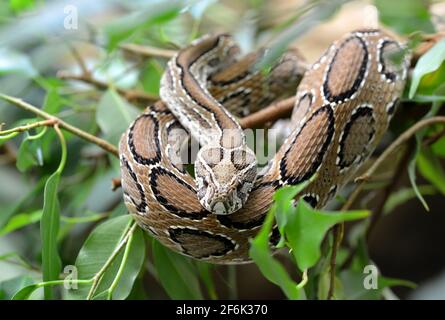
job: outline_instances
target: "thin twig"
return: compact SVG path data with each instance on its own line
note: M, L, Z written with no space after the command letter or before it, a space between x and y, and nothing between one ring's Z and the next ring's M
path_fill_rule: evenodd
M381 155L373 164L368 170L365 174L357 178L356 181L365 181L369 179L369 178L384 161L396 150L415 135L418 131L432 124L441 123L445 124L445 116L437 116L422 120L416 123L397 138Z
M438 140L444 136L445 136L445 128L442 129L442 130L425 139L424 141L424 145L429 146L433 144L438 141Z
M145 57L149 58L150 57L157 57L164 58L168 59L174 56L177 52L178 51L172 50L164 49L148 46L136 44L126 43L128 44L122 44L119 46L122 50Z
M259 111L240 119L240 124L242 128L256 128L260 127L266 123L275 121L281 118L284 118L289 116L294 106L295 102L295 97L291 97L280 101L275 103Z
M445 116L437 116L426 119L420 121L416 123L399 136L377 159L366 172L362 176L358 177L355 181L360 183L355 189L353 193L349 197L347 202L343 206L341 210L348 210L352 205L362 190L365 184L374 173L379 166L396 150L399 148L416 134L420 130L430 125L437 123L441 123L445 124Z
M408 149L404 151L402 157L399 161L390 183L387 185L383 191L383 194L378 203L375 209L373 214L370 219L370 222L366 229L365 234L365 238L369 243L370 236L375 227L377 223L383 215L385 205L389 197L399 181L410 158L411 153L413 146L415 145L411 143ZM340 267L341 270L348 268L352 262L356 252L357 248L356 246L349 249L348 255Z
M437 116L419 121L403 133L386 149L366 172L365 174L357 178L355 181L360 183L349 197L347 202L341 208L342 211L349 210L361 192L365 184L374 173L379 166L395 151L411 139L417 132L430 125L437 123L441 123L445 124L445 116ZM368 240L373 229L382 214L385 202L386 202L385 195L389 196L390 191L385 193L383 198L377 209L376 213L372 218L371 223L366 232L366 237ZM401 175L406 165L407 157L409 157L409 152L404 154L404 155L396 170L395 177ZM356 248L352 248L347 258L340 268L344 269L348 267L352 261L352 259L355 254ZM395 186L397 178L392 180L385 190L392 190Z
M61 128L72 133L85 140L97 145L106 151L118 157L118 151L116 147L108 142L67 123L64 121L54 116L49 114L42 110L26 102L21 99L0 93L0 98L24 110L31 112L40 117L49 120L54 121L54 125L57 124Z
M392 179L390 183L384 188L382 197L380 199L370 219L370 222L367 228L365 235L367 242L369 242L370 236L375 227L382 216L383 215L384 207L389 197L394 189L397 185L410 159L412 151L415 145L412 140L409 146L404 152L401 159L400 159Z
M64 80L74 80L79 81L90 84L101 90L106 90L112 88L116 90L122 96L129 101L139 101L146 102L150 103L156 101L160 97L154 96L156 95L151 95L142 91L130 89L125 89L114 87L109 83L96 79L91 76L87 74L82 74L78 75L65 71L60 71L57 73L57 77Z
M51 120L47 120L36 122L29 124L17 127L2 131L0 131L0 135L4 135L15 132L22 132L30 130L37 127L48 126L52 126L55 124L55 120L53 119L49 119Z
M77 62L81 70L84 75L90 75L91 73L88 69L86 64L83 58L75 47L70 43L68 43L68 47L69 47L72 54L74 58Z
M344 227L344 223L340 223L342 224L338 224L333 227L333 235L334 235L332 251L330 261L330 281L329 288L327 296L327 300L331 300L334 296L335 286L336 266L337 252L340 246L342 238Z

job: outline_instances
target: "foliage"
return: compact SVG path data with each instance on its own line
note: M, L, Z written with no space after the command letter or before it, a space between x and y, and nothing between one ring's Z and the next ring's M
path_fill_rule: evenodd
M8 159L8 152L16 149L13 160L0 168L2 187L0 201L0 299L138 299L168 297L172 299L226 298L214 281L225 272L226 268L192 260L169 250L138 228L123 204L121 191L111 191L111 180L120 175L118 159L97 146L53 125L30 127L43 119L15 110L10 102L0 101L0 123L5 123L7 128L28 127L25 131L4 131L0 136L0 155ZM253 1L238 4L241 10L234 10L230 1L199 1L195 0L119 2L123 13L102 24L87 23L97 12L91 3L84 2L79 23L81 30L64 30L59 5L37 0L11 0L0 3L0 93L31 101L42 110L116 146L121 134L147 103L121 92L132 90L156 96L166 60L159 57L134 57L119 48L124 42L175 50L205 32L223 30L234 34L248 50L265 44L265 38L271 47L257 67L266 70L288 46L312 28L332 18L348 1L313 0L286 15L286 20L272 26L262 22L267 16L267 2ZM251 241L250 256L266 280L278 286L287 299L382 299L390 286L414 286L411 282L379 276L378 290L365 290L362 285L364 267L374 264L368 253L366 233L372 213L365 203L360 210L343 210L341 197L332 203L332 211L315 210L302 200L295 204L291 201L307 183L279 190L274 197L275 201L259 233ZM388 214L416 196L428 209L427 196L445 193L445 173L442 165L445 154L444 126L437 124L418 131L406 169L411 185L391 192L382 210ZM415 105L422 112L421 121L440 114L445 95L445 41L441 40L419 59L402 103ZM400 35L436 32L426 1L399 0L394 1L374 0L382 24ZM104 90L56 77L58 70L67 69L76 74L87 68L88 75L106 84ZM352 252L341 246L331 230L353 220L354 236L347 240ZM404 122L390 128L389 137L393 139L420 119L404 117ZM279 254L272 256L269 240L275 221L281 238L277 246ZM112 11L114 1L97 1L105 12ZM233 278L225 281L228 290L235 294L237 288ZM145 284L150 281L163 289L156 291ZM417 172L424 178L421 186L416 185ZM53 25L47 14L58 18L58 26ZM379 191L369 182L370 193ZM411 47L416 48L416 41L412 40Z

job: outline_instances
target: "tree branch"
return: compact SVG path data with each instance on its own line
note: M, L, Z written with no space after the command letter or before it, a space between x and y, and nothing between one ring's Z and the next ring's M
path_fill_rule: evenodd
M269 122L275 121L281 118L284 118L289 116L294 106L295 102L295 97L291 97L272 104L269 106L259 111L240 119L240 124L242 128L256 128L260 127Z
M47 120L36 122L29 124L21 126L6 130L2 131L0 131L0 135L6 135L12 133L17 133L27 131L37 127L46 126L52 126L55 124L55 120L53 119L49 119L51 120Z
M76 127L71 125L60 119L54 116L49 114L42 110L26 102L21 99L6 95L0 93L0 98L24 110L31 112L40 117L54 122L53 125L57 125L61 128L72 133L77 136L87 141L97 145L106 151L112 154L117 157L119 156L117 148L113 145L106 141L88 133Z
M57 73L57 77L63 80L74 80L79 81L90 84L97 88L101 90L106 90L110 88L114 88L119 94L129 101L140 101L146 103L152 103L160 98L157 96L151 95L142 91L130 89L125 89L114 87L109 83L101 81L92 77L91 75L87 74L82 74L78 75L65 71L60 71Z
M119 47L124 51L144 57L148 58L153 57L157 57L164 58L168 59L173 57L177 52L178 51L172 50L164 49L148 46L136 44L126 43L128 44L121 44Z

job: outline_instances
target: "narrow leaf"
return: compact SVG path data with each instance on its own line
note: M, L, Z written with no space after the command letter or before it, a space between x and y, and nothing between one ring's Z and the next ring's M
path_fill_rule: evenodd
M417 166L422 176L432 183L444 196L445 194L445 173L439 160L434 154L431 149L424 148L419 154L417 158Z
M360 219L368 216L370 212L361 210L359 211L337 212L330 212L314 209L303 200L301 198L295 211L289 211L290 215L288 218L288 222L285 228L285 233L288 244L291 249L300 270L305 270L315 265L321 255L320 246L323 239L328 230L336 224L341 222Z
M445 39L443 39L435 44L430 50L420 57L413 71L410 89L409 92L409 98L413 98L416 92L422 77L437 70L445 60Z
M200 288L196 270L189 259L174 252L166 248L157 241L153 241L152 249L153 251L154 264L158 274L158 278L161 284L171 298L176 300L185 299L202 299L203 297Z
M136 108L128 103L119 96L114 90L110 89L102 96L97 107L96 120L100 128L105 135L105 138L116 145L121 135L126 129L131 122L135 119L139 112Z
M280 287L288 299L296 300L301 298L301 289L299 288L297 283L292 280L285 269L278 261L273 258L269 248L269 235L271 231L274 218L272 211L267 216L265 221L260 231L257 235L251 242L251 246L249 251L249 255L257 265L264 276L271 282Z
M106 221L97 226L89 236L85 242L79 253L75 263L78 278L86 280L91 279L101 270L110 258L116 251L119 245L128 231L132 221L131 216L127 215L122 215ZM127 261L124 262L127 266L117 280L118 284L113 294L113 299L125 299L131 291L132 286L136 277L140 270L144 257L145 250L140 231L136 229L133 235L133 241L131 249L128 254ZM109 289L111 284L115 281L120 266L122 262L124 248L122 248L108 267L101 278L99 285L93 298L99 298L97 295ZM79 284L78 289L74 288L67 291L67 299L85 299L91 288L91 283Z
M60 172L57 171L47 180L44 191L44 203L40 226L42 243L42 265L43 281L58 280L61 268L61 263L57 248L57 239L59 230L60 210L57 194L58 185L60 180ZM45 299L53 299L53 289L49 287L44 287Z

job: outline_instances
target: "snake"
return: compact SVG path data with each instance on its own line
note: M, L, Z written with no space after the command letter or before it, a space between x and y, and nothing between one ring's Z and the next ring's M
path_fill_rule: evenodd
M273 195L280 188L310 181L294 200L303 199L314 208L323 208L354 175L376 148L386 131L398 105L407 77L410 57L405 45L381 29L360 29L348 33L332 43L314 64L308 65L300 53L294 50L287 50L267 74L254 67L266 50L260 50L241 58L229 35L207 35L191 43L170 60L161 82L161 100L146 108L122 135L119 145L123 198L129 212L140 226L165 246L185 256L217 264L238 264L251 262L249 255L250 241L260 230L267 214L274 202ZM296 90L295 103L290 120L290 132L274 156L259 173L256 167L255 159L247 148L237 118L258 110L277 100L293 95ZM219 162L224 162L223 153L232 154L238 152L244 152L242 164L230 163L230 175L248 179L232 186L226 200L216 191L217 185L203 188L203 184L224 182L224 178L205 181L203 175L215 177L217 161L212 157L217 153ZM204 136L199 153L212 148L218 151L195 162L195 178L178 157L180 146L190 135ZM269 235L270 247L274 249L280 238L279 228L275 225ZM227 200L232 207L226 208L206 199L209 195L217 198L220 203ZM206 166L207 172L197 172L196 166ZM228 139L220 131L231 128Z

